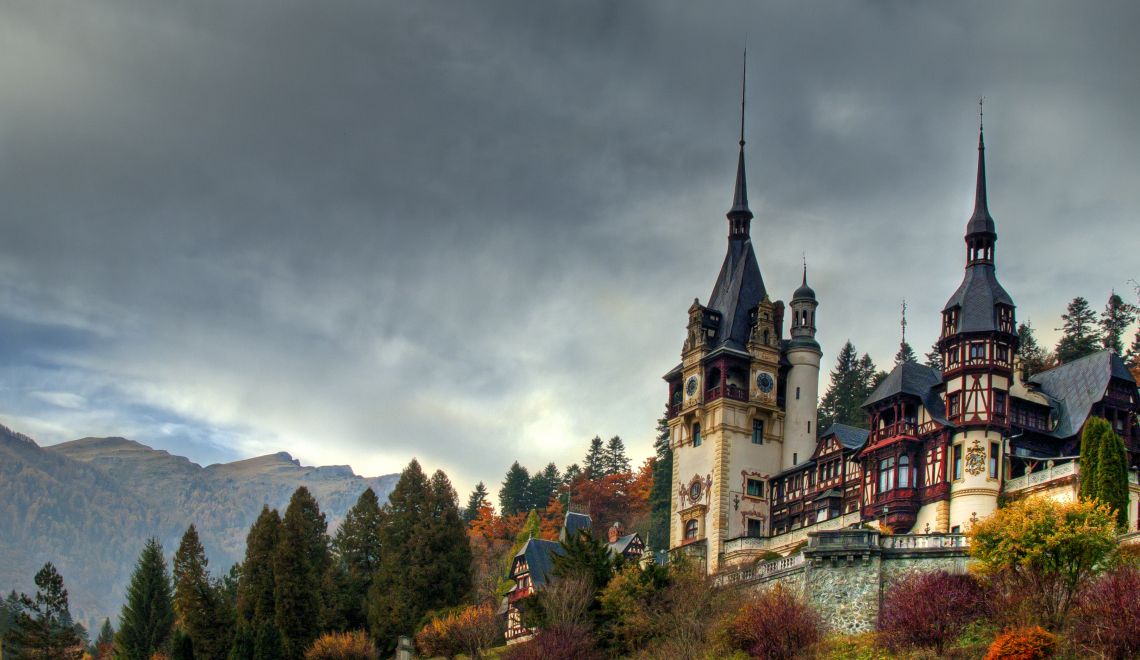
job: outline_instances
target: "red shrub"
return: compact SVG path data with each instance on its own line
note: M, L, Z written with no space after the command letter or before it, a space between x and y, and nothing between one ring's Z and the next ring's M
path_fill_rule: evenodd
M999 636L989 648L984 660L1045 660L1052 656L1057 646L1057 638L1039 626L1012 629Z
M789 660L800 656L805 648L817 642L822 638L823 624L818 614L793 594L777 586L748 602L729 622L723 633L724 643L731 650L744 651L753 657L771 660Z
M880 609L879 628L887 645L896 650L907 647L932 648L940 655L948 643L952 642L968 624L984 615L985 591L971 575L954 574L943 571L913 573L889 590Z
M502 657L506 660L599 660L605 657L597 647L590 630L583 625L559 625L540 630L533 640L510 646Z
M1113 658L1140 658L1140 569L1130 565L1123 565L1103 574L1079 594L1070 639L1093 654Z

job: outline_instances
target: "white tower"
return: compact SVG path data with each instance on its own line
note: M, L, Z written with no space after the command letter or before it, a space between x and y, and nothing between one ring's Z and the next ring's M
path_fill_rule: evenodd
M818 384L822 351L815 338L816 328L816 311L818 304L814 290L807 285L805 263L802 284L794 293L790 305L792 319L790 332L791 338L785 355L792 366L787 375L785 439L783 446L781 469L788 469L809 459L815 451L818 432L817 421Z

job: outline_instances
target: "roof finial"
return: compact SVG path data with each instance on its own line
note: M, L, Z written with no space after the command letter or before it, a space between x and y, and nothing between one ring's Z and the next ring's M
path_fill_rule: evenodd
M996 235L994 222L988 210L987 189L985 165L985 150L982 121L983 115L983 105L984 97L979 97L979 128L978 159L975 204L974 210L967 227L967 236L974 234Z
M727 215L730 222L729 239L743 239L748 237L750 220L754 217L748 206L746 178L744 156L744 132L746 89L746 48L744 54L744 66L742 74L741 120L739 144L738 167L734 194L733 205Z
M906 335L905 337L907 323L906 318L906 312L907 306L905 298L902 300L901 311L901 341L900 346L906 346Z
M806 268L807 270L806 261L806 251L802 252L803 268L803 272L802 285L806 286Z

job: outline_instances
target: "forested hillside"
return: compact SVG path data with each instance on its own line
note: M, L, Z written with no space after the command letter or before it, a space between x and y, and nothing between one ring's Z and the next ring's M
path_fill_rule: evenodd
M186 459L122 438L88 438L50 447L39 447L31 438L0 427L0 590L30 590L30 578L45 561L52 561L66 578L75 619L87 624L118 613L138 550L149 536L156 536L166 549L174 549L190 522L197 526L214 571L223 572L243 557L246 533L264 505L283 509L298 486L305 486L314 494L333 529L365 489L371 487L384 503L399 475L366 478L355 475L348 466L305 467L284 452L233 463L202 467Z

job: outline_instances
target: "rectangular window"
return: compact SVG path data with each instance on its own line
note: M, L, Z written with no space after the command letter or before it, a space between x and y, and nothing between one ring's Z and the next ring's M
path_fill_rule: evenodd
M893 489L894 479L894 457L880 460L879 471L879 492L884 493Z
M1009 356L1009 351L1007 347L1003 346L997 346L996 350L997 360L1003 363L1008 362Z
M798 455L797 453L793 453L793 465L799 464L798 463Z
M989 477L996 479L998 476L998 471L1000 451L1000 444L992 441L990 444L989 469Z
M959 416L959 404L960 400L959 393L952 393L947 396L947 406L948 416L952 418Z
M947 364L950 365L954 365L958 364L959 360L959 349L956 345L947 352L946 356Z
M957 534L961 533L961 529L960 526L954 525L956 526L951 527L950 533L953 534Z
M953 447L953 480L959 480L962 478L962 444L955 444Z
M694 423L693 428L693 446L696 447L700 446L702 442L700 426L699 423Z
M746 494L750 497L762 497L763 491L763 484L762 480L749 478L746 481Z
M756 538L762 537L763 533L761 520L752 518L748 518L747 523L746 536Z
M753 422L752 433L752 444L763 445L764 427L764 421L756 418Z
M969 356L971 360L984 359L986 356L986 347L984 343L971 343L969 347Z
M993 411L996 416L1004 417L1006 414L1007 396L1004 391L994 391L994 409Z
M800 399L800 394L801 388L797 386L795 394L795 399L798 400Z
M809 434L811 433L811 429L812 423L813 422L809 421L807 423L807 433Z

